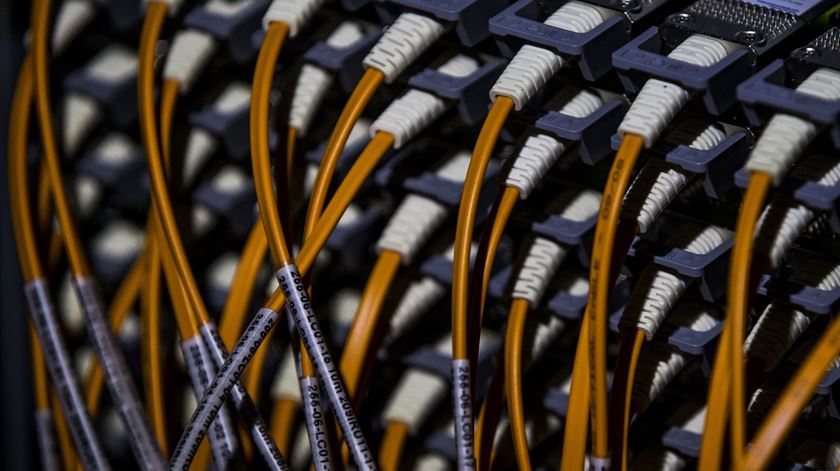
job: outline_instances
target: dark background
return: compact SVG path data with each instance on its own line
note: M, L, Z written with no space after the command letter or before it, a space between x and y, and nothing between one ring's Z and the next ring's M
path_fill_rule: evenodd
M34 448L33 406L27 324L22 293L21 282L14 238L11 225L7 173L7 137L11 100L18 68L22 59L23 36L28 24L29 1L15 0L0 0L0 137L0 154L3 158L0 162L0 421L0 469L16 470L21 469L35 469L39 467Z

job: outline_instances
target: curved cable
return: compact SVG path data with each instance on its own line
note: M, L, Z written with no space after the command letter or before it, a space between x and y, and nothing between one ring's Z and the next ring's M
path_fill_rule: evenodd
M254 180L262 225L266 233L270 252L275 263L281 267L294 262L286 243L276 198L274 194L268 143L268 116L270 103L269 98L273 74L282 45L288 33L288 24L281 22L272 22L267 30L258 58L252 86L250 118L251 152Z
M268 250L268 243L261 222L257 220L248 236L237 266L220 319L219 332L227 348L231 349L242 332L255 285L264 259Z
M384 79L383 73L374 68L368 68L360 80L347 102L331 134L324 154L321 161L311 195L305 223L304 234L310 234L316 225L326 203L329 189L333 174L352 130L365 108L377 89Z
M374 339L374 335L379 324L381 311L387 294L402 260L400 254L394 251L385 249L381 252L366 285L361 297L356 313L345 342L339 365L340 370L354 404L357 408L361 404L362 396L361 391L366 388L362 382L364 377L364 370L372 361L371 357L377 350Z
M381 444L379 458L379 465L383 471L398 471L403 449L409 434L409 426L405 422L397 421L390 421L387 426Z
M728 302L727 317L730 328L729 364L724 363L731 375L730 400L731 404L730 419L730 436L732 452L732 465L737 469L741 469L743 462L743 453L746 431L745 378L743 348L750 297L749 288L755 230L768 192L773 181L771 175L761 172L754 172L750 180L738 219L730 263L730 269L728 285Z
M337 225L345 210L350 204L366 179L382 158L393 146L394 139L390 134L379 132L373 138L352 167L334 194L314 229L303 245L295 261L302 275L306 275L332 232ZM281 309L285 301L285 297L281 289L276 289L264 306L275 311Z
M803 409L813 395L832 363L840 353L840 316L835 318L794 375L773 407L760 426L745 455L742 469L749 471L766 469L800 416Z
M35 243L36 239L30 204L28 200L26 161L27 139L33 93L33 58L28 54L21 67L13 96L7 153L8 159L9 186L13 227L22 274L27 288L32 291L33 296L27 300L30 307L30 314L42 347L54 353L46 357L47 369L53 385L61 390L53 404L52 410L63 412L54 415L65 465L72 467L75 462L74 452L63 437L70 436L73 442L83 453L79 458L90 468L107 469L108 465L102 449L84 405L80 390L74 376L65 344L57 327L57 322L46 292L39 254ZM32 310L33 302L38 302L37 310Z
M519 198L519 191L513 187L505 186L492 206L483 230L476 255L476 259L470 284L470 291L468 301L468 315L471 322L469 331L474 332L480 329L482 323L485 297L498 247L510 216ZM489 469L489 453L492 448L496 429L505 402L504 389L504 369L497 368L479 414L476 426L475 452L477 469ZM478 340L471 338L471 358L476 358L478 350Z
M589 307L587 306L582 321L574 358L570 391L567 408L567 413L563 444L563 453L561 459L561 471L578 471L584 468L586 453L586 447L589 425L590 397L590 366L587 341L589 336L590 325Z
M51 0L37 0L34 5L32 23L32 42L36 108L41 137L55 208L74 278L75 285L87 319L88 328L94 348L105 373L106 382L129 433L131 446L139 465L146 469L158 469L164 465L160 451L144 414L142 405L135 390L126 364L101 312L101 305L91 283L89 269L70 209L62 179L58 152L52 120L52 112L49 94L49 78L47 48Z
M472 243L473 226L476 216L481 184L498 137L507 117L515 106L512 99L505 97L498 97L491 108L480 133L469 166L459 207L453 263L452 327L453 335L453 359L468 359L468 327L467 308L470 247Z
M117 332L126 320L138 298L145 274L143 254L135 261L121 282L116 291L109 307L108 316L112 331ZM93 417L97 415L104 383L104 378L102 370L98 362L93 361L85 383L86 405L89 412Z
M200 334L214 363L220 367L228 354L222 342L217 342L218 333L207 312L191 270L175 220L167 188L157 131L154 109L154 52L168 8L160 1L150 1L148 5L142 30L138 55L138 103L141 133L149 170L152 199L158 218L158 229L165 242L163 249L164 269L166 273L166 259L170 257L181 286L178 290L186 294L190 312L196 317L200 326ZM285 465L270 436L261 432L267 428L244 387L237 380L231 392L233 400L247 424L251 434L267 463L279 469ZM178 462L185 459L188 463L194 456L194 452L183 448L176 448L172 458Z
M646 338L644 331L638 330L632 335L632 342L630 334L623 338L619 347L615 378L613 380L613 391L610 404L611 438L611 447L615 465L619 465L621 471L626 471L628 466L627 457L628 436L632 404L632 398L636 372L642 347Z
M275 401L272 409L271 428L272 434L279 449L284 455L288 456L292 442L293 430L299 404L297 401L286 398L280 398Z
M516 459L518 469L527 471L531 469L528 444L526 434L522 390L522 347L525 325L529 309L529 302L524 299L514 299L511 305L507 323L505 345L505 389L507 397L508 412Z
M621 204L637 159L644 145L644 138L628 133L624 138L609 173L607 183L604 189L593 244L592 260L590 266L590 278L588 312L590 321L588 342L589 346L590 366L593 370L591 383L593 434L593 459L604 460L608 459L607 362L607 305L612 286L610 286L610 272Z

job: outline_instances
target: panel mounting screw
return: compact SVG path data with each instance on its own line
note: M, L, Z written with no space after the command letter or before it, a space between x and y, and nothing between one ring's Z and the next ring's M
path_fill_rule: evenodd
M619 0L619 7L622 11L629 12L636 12L641 10L642 6L640 0Z
M735 35L735 39L738 41L748 45L758 45L764 42L765 38L763 34L760 32L752 30L745 30L739 32Z
M811 47L804 47L797 50L793 54L803 57L818 57L822 54L818 49Z
M695 20L692 15L687 13L680 13L672 15L667 19L672 23L677 24L686 24L691 23Z

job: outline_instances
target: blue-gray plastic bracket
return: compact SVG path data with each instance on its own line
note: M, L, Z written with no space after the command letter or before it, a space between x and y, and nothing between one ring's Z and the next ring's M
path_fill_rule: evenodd
M840 150L840 100L827 100L799 92L784 85L786 76L785 63L783 59L777 59L737 86L737 96L744 106L746 115L752 124L759 125L765 122L775 113L785 113L801 117L820 126L829 128L834 146Z
M733 52L719 62L711 66L705 67L673 59L661 54L661 40L658 27L651 27L613 53L612 62L618 73L624 88L630 93L637 93L648 79L655 78L674 83L702 95L702 99L707 111L716 116L723 114L737 103L736 86L750 76L753 70L752 58L749 52L744 49Z
M199 7L190 11L184 19L184 26L202 30L212 35L220 42L225 43L231 58L240 65L252 60L258 50L252 41L252 34L261 28L261 20L270 2L259 0L251 3L231 16L217 14L204 7Z
M610 55L628 40L627 26L621 15L613 16L586 33L578 33L547 25L535 19L540 11L540 2L536 0L520 0L490 19L490 31L495 37L503 55L511 57L525 44L546 48L570 60L577 60L581 75L588 81L597 80L611 70Z
M457 101L457 107L462 121L469 125L481 122L487 114L490 102L489 91L501 73L504 67L502 63L494 61L484 64L469 75L462 77L457 77L445 74L433 69L425 69L409 78L409 85L417 89L429 92L444 99Z
M331 46L324 41L316 43L304 53L304 60L336 74L344 91L348 93L353 90L364 71L362 63L365 56L381 37L381 32L370 32L348 47L340 48Z

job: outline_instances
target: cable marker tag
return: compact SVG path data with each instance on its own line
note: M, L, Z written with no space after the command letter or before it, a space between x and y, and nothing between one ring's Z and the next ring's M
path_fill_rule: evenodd
M315 377L305 377L300 380L301 397L303 401L303 410L305 415L306 423L313 463L316 470L329 471L333 469L332 456L326 428L326 418L322 408L320 381Z
M49 409L44 410L36 410L34 420L41 460L40 462L44 471L58 471L62 468L58 460L54 426L52 415Z
M73 281L86 321L87 329L105 378L105 382L119 415L126 424L126 428L130 438L130 445L139 463L146 469L152 470L161 468L165 464L153 435L125 360L112 334L110 325L106 320L93 281L85 276L74 276Z
M227 397L236 386L247 365L278 319L279 315L270 309L262 308L256 314L239 341L220 368L197 407L173 453L169 469L187 469L212 421L225 402ZM288 465L280 453L269 450L267 456L262 449L260 453L273 459L268 464L274 469L289 470ZM254 418L249 414L250 408L240 406L240 410L247 424L254 424ZM257 433L267 434L263 426ZM262 444L262 440L257 440L258 447Z
M87 469L110 469L89 416L71 365L68 352L61 336L61 330L56 320L46 284L43 279L37 278L24 285L24 292L31 317L41 344L50 378L57 393L67 418L67 423L82 464Z
M206 390L216 373L214 365L200 336L195 336L181 342L185 364L192 385L195 398L199 401L204 395ZM215 465L224 469L225 465L230 466L235 458L237 444L235 440L235 432L227 408L222 407L210 428L210 437Z
M376 469L373 453L368 447L359 422L354 413L352 404L336 364L331 357L326 341L313 310L300 273L294 264L288 264L278 269L275 274L279 284L286 298L286 306L289 313L294 320L302 341L313 362L315 369L324 388L352 456L358 468L365 471Z
M288 469L285 459L277 447L266 424L259 413L247 390L241 382L237 380L234 384L229 393L238 412L246 425L258 451L272 469ZM204 342L205 351L209 351L212 359L217 367L221 367L228 358L227 349L214 323L210 322L200 326L200 332ZM256 316L251 322L248 329L257 321ZM264 339L260 339L256 347L257 349Z
M459 470L476 470L476 464L474 453L474 425L471 384L471 371L469 359L453 359L451 369L453 409L455 415L454 419L457 459L457 466Z

